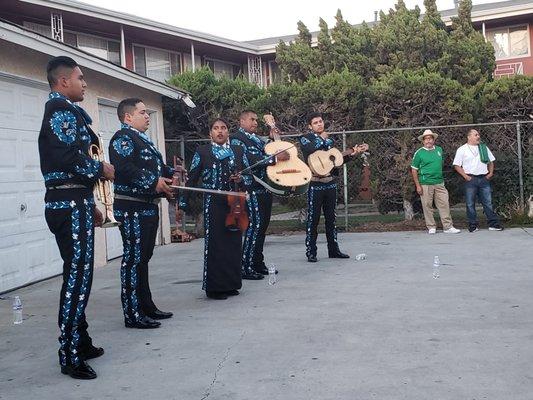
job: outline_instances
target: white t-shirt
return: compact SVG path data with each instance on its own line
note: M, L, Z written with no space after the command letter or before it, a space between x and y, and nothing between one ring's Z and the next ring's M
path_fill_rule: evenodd
M479 154L479 150L477 145L465 144L458 148L453 161L453 165L461 166L466 174L479 175L484 175L488 174L487 164L481 162ZM491 163L496 159L488 147L487 148L488 156Z

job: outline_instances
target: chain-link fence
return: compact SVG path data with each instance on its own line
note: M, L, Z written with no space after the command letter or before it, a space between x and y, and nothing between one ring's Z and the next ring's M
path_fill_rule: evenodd
M483 140L496 157L494 177L492 181L494 206L503 219L516 218L527 214L533 195L533 121L515 122L438 126L335 132L330 133L338 149L343 150L363 142L369 144L368 166L360 157L340 168L337 180L338 184L337 226L342 230L377 229L386 226L399 225L400 229L411 226L424 226L420 201L412 179L410 166L413 155L421 145L417 138L425 129L430 129L439 135L436 144L444 149L445 161L443 171L446 186L449 192L454 221L459 227L466 217L464 207L464 181L454 170L452 163L457 148L466 142L467 134L470 129L478 129ZM301 230L305 229L306 205L306 195L290 198L275 197L271 225L272 231ZM171 160L175 154L184 160L187 167L196 147L210 140L184 137L178 140L167 141L167 159ZM285 141L296 142L299 135L289 134L282 137ZM200 214L201 206L197 200L196 213Z

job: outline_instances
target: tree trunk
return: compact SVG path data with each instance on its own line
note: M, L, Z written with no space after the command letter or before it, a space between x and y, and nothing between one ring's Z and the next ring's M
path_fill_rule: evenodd
M529 200L528 199L529 206L528 217L533 218L533 195L530 195Z
M409 221L413 220L414 216L414 212L412 204L409 200L404 199L403 202L404 212L405 216L405 220L409 220Z

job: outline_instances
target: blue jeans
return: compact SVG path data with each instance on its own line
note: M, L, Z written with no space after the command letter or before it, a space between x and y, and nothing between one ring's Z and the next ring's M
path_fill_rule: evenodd
M476 195L478 196L482 204L484 213L487 219L489 227L499 225L499 218L493 210L491 195L491 186L489 180L484 176L471 176L471 180L465 182L466 211L469 225L478 225L477 215L475 207Z

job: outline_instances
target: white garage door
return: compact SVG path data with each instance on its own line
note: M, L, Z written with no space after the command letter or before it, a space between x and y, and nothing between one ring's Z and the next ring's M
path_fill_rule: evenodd
M0 76L0 292L7 290L61 273L62 263L53 235L48 230L44 217L44 185L39 166L39 158L37 140L48 90L41 85Z
M109 154L108 149L109 143L112 137L117 130L120 129L120 123L118 119L116 107L108 106L109 105L99 104L99 131L102 135L102 139L106 157L106 160L109 161ZM123 253L122 241L119 229L118 227L114 227L105 229L107 252L107 260L114 259L112 258L120 257Z

